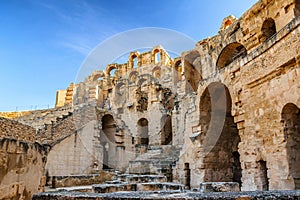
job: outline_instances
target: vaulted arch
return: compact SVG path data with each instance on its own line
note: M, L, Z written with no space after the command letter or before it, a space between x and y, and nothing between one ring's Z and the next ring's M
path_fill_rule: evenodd
M129 76L129 80L131 83L135 83L137 79L138 75L138 72L137 71L134 71L130 72Z
M149 138L148 131L149 133L148 126L148 120L146 118L142 118L140 119L139 119L137 123L138 133L138 144L147 145L149 144Z
M164 115L161 119L161 128L162 126L161 133L161 144L164 145L171 145L172 143L172 119L170 115Z
M93 75L92 78L93 81L102 80L103 80L103 79L105 76L104 72L102 71L100 72L99 72Z
M153 68L152 73L153 77L156 78L160 78L161 76L161 67L157 66Z
M276 28L275 21L271 18L266 19L263 23L261 29L262 35L261 41L265 41L266 40L272 36L276 33Z
M115 64L110 64L110 65L106 67L106 72L107 76L112 77L116 71L117 69L117 65Z
M224 84L217 82L210 84L201 95L200 102L200 123L201 131L200 140L203 146L203 153L204 157L203 162L205 166L204 182L230 182L232 181L241 183L241 166L239 158L238 145L240 141L240 137L238 133L237 125L234 122L233 116L231 114L232 100L228 89Z
M162 55L160 54L162 54L160 49L155 49L153 50L153 54L154 62L155 64L161 62L162 60Z
M247 55L247 51L245 47L241 44L237 42L233 42L233 43L228 44L221 52L217 60L216 66L217 64L218 69L220 69L228 65L236 59L240 57L245 57L243 56Z
M134 52L131 52L129 56L129 67L130 69L137 68L139 65L139 55L140 55L138 51Z
M190 90L189 92L192 92L197 91L199 83L202 79L202 71L201 67L197 61L199 59L200 55L198 51L192 51L185 55L183 61L184 69L184 73L186 81L187 87L191 89Z
M112 115L108 114L107 114L103 116L101 120L102 124L102 131L100 137L101 143L103 147L103 169L116 168L114 160L115 156L115 140L116 128L115 121Z
M174 83L176 84L177 82L182 80L182 60L180 59L176 60L175 59L174 66Z
M300 189L300 110L296 105L292 103L287 103L283 108L281 116L282 118L283 130L286 143L287 154L287 158L289 166L289 173L290 177L292 177L294 184L294 189Z

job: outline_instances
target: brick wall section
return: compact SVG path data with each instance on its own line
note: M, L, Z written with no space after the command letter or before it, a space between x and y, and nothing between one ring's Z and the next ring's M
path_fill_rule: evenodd
M24 141L29 142L35 142L38 138L36 134L36 130L32 127L22 124L16 121L0 117L0 137L2 138L4 137L9 138L13 138Z
M44 129L39 129L38 131L39 139L42 143L46 143L52 145L53 145L58 141L60 141L70 135L74 133L75 133L76 128L74 124L73 118L73 114L71 113L67 116L66 116L63 118L58 119L58 121L54 122L50 125L46 125Z

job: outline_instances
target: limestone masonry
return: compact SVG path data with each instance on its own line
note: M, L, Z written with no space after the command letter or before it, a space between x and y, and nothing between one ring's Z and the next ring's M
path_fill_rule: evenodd
M278 190L300 190L300 0L260 0L238 19L231 15L225 18L217 35L197 42L194 49L182 53L180 57L171 58L162 46L154 46L150 52L131 52L126 63L121 64L115 63L107 65L105 70L96 70L82 82L70 85L66 90L58 90L56 96L56 107L51 109L23 112L0 113L0 168L0 199L30 199L34 193L47 190L59 191L58 187L72 187L62 189L72 193L43 193L35 196L34 199L51 199L51 194L53 199L76 199L76 192L110 193L120 191L137 191L136 195L142 195L141 191L165 191L169 194L188 191L211 192ZM90 198L103 198L90 193ZM299 192L294 192L292 196L299 196ZM236 199L245 199L242 195Z

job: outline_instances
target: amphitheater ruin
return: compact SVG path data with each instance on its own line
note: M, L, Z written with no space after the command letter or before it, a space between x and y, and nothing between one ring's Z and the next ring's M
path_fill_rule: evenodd
M247 191L273 191L280 196L280 191L290 191L289 195L299 199L300 178L300 0L260 0L238 19L231 15L225 18L217 35L197 42L194 48L182 53L180 57L171 58L162 46L156 46L149 52L131 52L126 63L120 64L115 63L107 65L105 70L97 70L80 83L71 83L67 89L57 91L55 108L42 110L18 112L2 112L0 120L0 199L80 199L89 198L93 199L118 198L129 199L134 197L159 199L161 197L173 199L182 198L187 194L186 199L200 199L209 192L236 192L243 195L235 199L251 199L252 193ZM277 199L293 199L283 197ZM219 197L226 199L236 198Z

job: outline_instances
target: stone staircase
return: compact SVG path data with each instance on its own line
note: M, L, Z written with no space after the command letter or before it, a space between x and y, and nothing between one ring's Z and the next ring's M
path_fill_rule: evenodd
M102 193L129 192L156 192L160 193L167 192L176 193L183 192L186 187L182 184L172 182L172 168L176 163L179 157L180 148L175 147L170 145L164 145L162 146L149 146L146 153L138 155L136 159L130 161L129 167L126 173L115 172L115 174L112 179L102 184L96 184L85 186L81 186L58 188L55 190L60 192L64 191L71 192L79 192Z
M172 181L172 168L176 163L179 158L180 150L180 148L170 145L163 145L161 146L149 146L146 153L141 154L138 156L133 160L129 162L129 166L128 171L131 174L154 174L163 175L167 177L167 181Z
M44 125L49 125L53 122L57 121L57 119L62 118L69 115L72 111L72 108L70 107L59 107L61 108L56 108L41 110L34 111L32 114L22 116L14 119L15 120L19 122L33 127L37 129L42 129L46 126Z
M166 182L167 177L160 175L151 175L129 174L118 174L114 180L108 181L103 184L95 184L91 186L81 186L62 188L55 189L60 192L62 191L75 192L82 192L103 193L126 192L143 192L148 191L165 192L167 191L175 193L178 192L182 192L184 189L184 185L176 183Z

